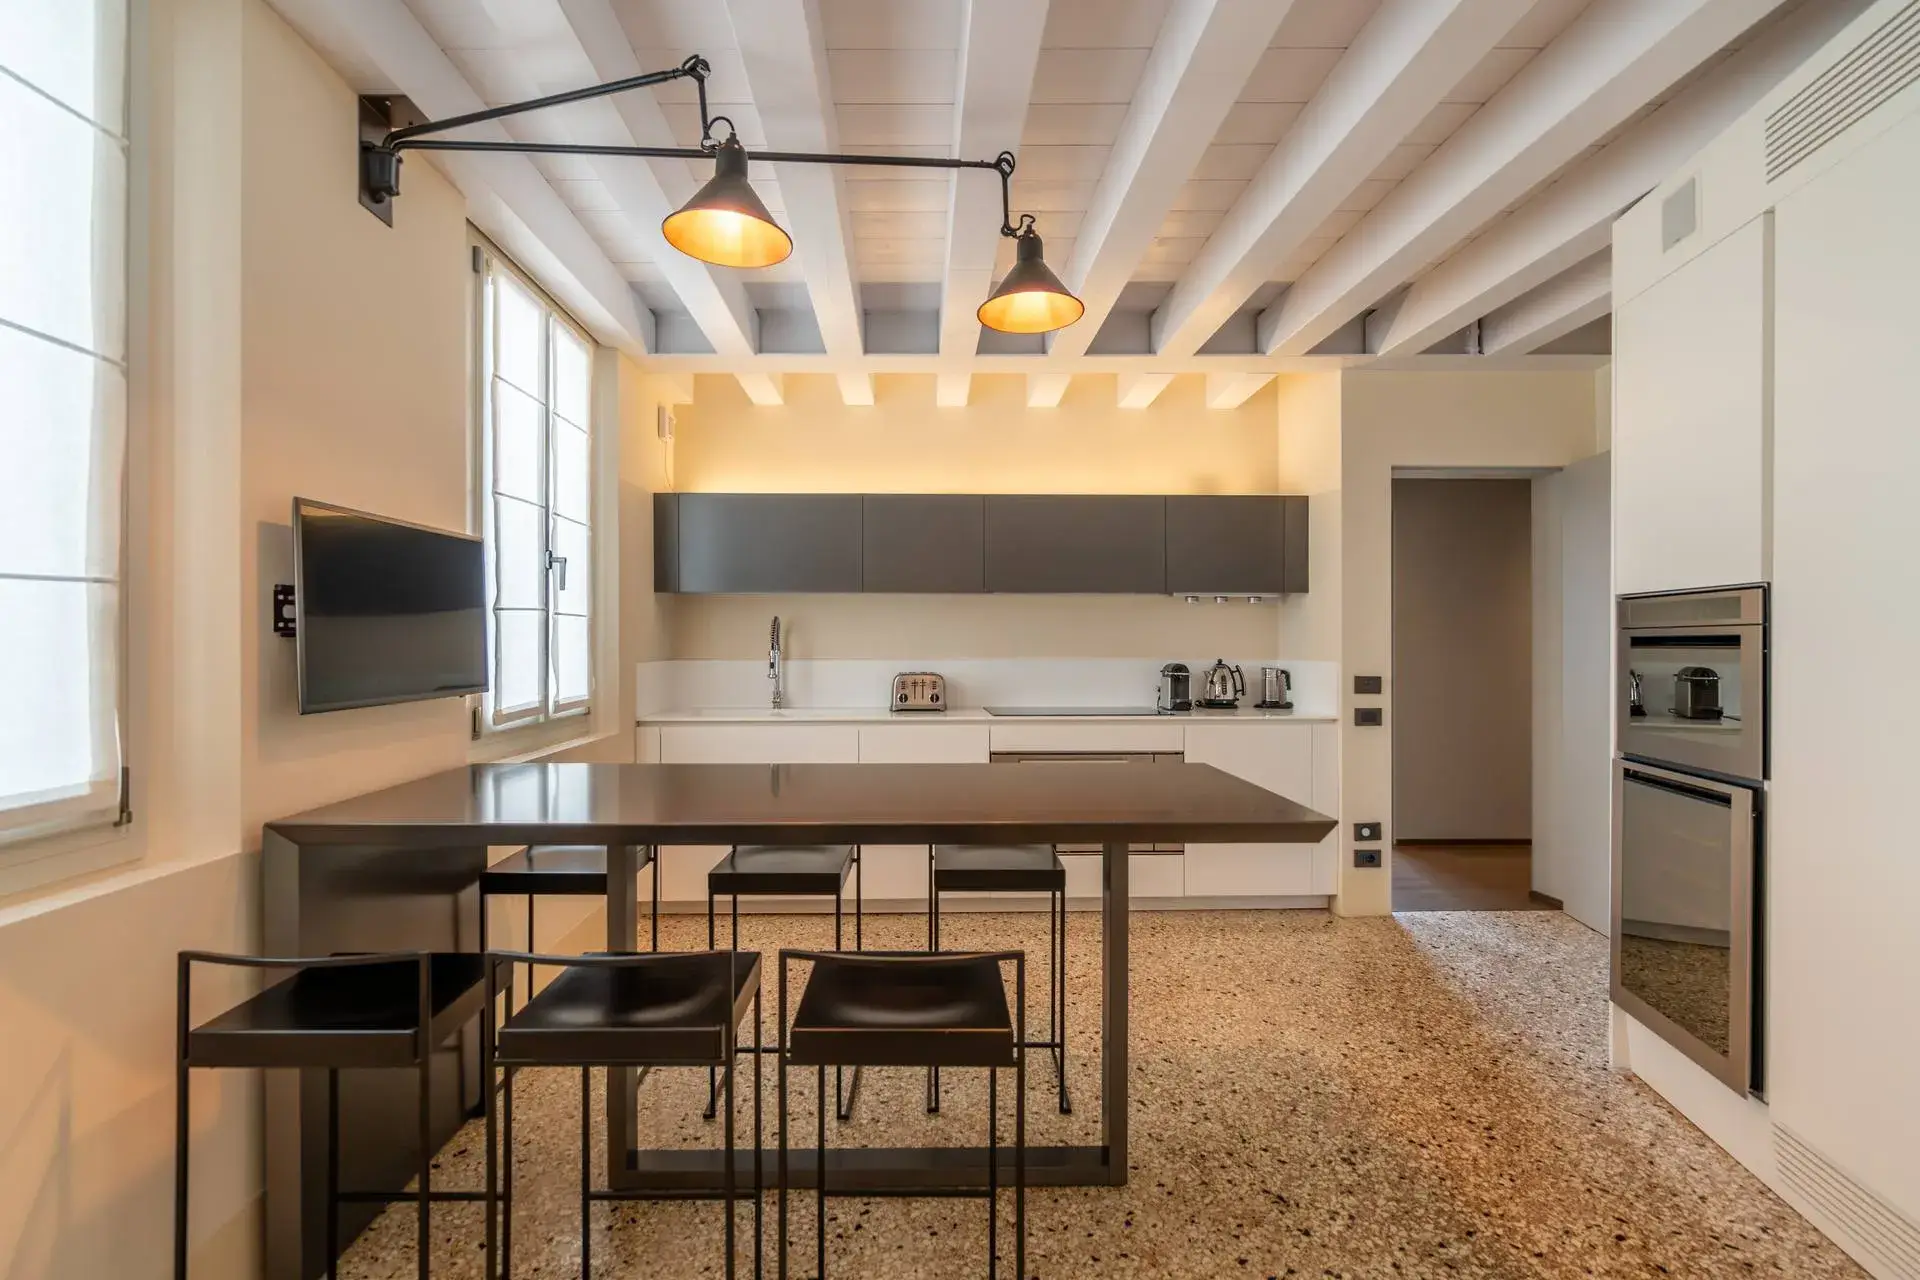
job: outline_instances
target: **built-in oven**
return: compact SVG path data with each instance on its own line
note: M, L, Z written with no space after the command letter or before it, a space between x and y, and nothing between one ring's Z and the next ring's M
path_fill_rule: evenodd
M1763 931L1762 862L1762 789L1623 759L1616 762L1614 785L1613 935L1611 941L1611 997L1616 1003L1735 1090L1758 1092L1763 1088L1760 1017Z
M1617 751L1625 757L1756 783L1767 777L1767 598L1764 586L1620 598L1618 624Z
M1158 762L1181 762L1184 757L1182 752L1139 752L1074 750L1052 751L1025 750L991 752L990 759L992 763L1035 764L1070 762L1085 763L1150 764ZM1129 851L1135 854L1179 854L1184 852L1184 845L1176 840L1129 844ZM1097 854L1103 851L1098 843L1068 843L1056 844L1056 851L1063 854Z

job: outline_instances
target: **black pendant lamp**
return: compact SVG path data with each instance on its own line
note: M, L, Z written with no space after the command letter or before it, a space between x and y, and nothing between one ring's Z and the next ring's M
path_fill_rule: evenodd
M748 181L748 155L736 136L730 135L716 147L714 176L682 207L663 221L662 232L670 245L689 256L714 265L741 268L763 268L784 261L792 253L792 238L777 224Z
M1061 329L1081 319L1085 305L1069 291L1044 261L1042 238L1031 228L1032 216L1026 216L1015 238L1016 263L977 310L977 317L984 326L1004 333L1039 334Z

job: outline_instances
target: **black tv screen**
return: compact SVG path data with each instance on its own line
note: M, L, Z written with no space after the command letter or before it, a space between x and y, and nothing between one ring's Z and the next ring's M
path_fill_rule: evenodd
M462 695L487 689L485 558L482 540L298 498L293 501L296 631L300 712L310 713Z

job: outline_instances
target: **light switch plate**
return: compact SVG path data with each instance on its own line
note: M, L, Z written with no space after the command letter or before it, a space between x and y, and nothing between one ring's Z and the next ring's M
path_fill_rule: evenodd
M1372 869L1377 869L1381 867L1381 849L1355 849L1354 854L1354 864L1355 868Z
M1354 691L1357 696L1380 696L1383 692L1383 677L1376 675L1355 675L1354 680Z
M1354 722L1357 727L1379 727L1383 725L1383 709L1378 707L1355 707L1354 712Z
M1376 842L1381 840L1382 823L1377 822L1354 822L1354 841L1359 842Z

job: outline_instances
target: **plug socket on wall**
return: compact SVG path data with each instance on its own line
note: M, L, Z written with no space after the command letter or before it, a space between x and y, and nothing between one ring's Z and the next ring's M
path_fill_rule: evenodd
M1382 864L1382 855L1380 849L1355 849L1354 854L1354 867L1365 869L1379 869Z

